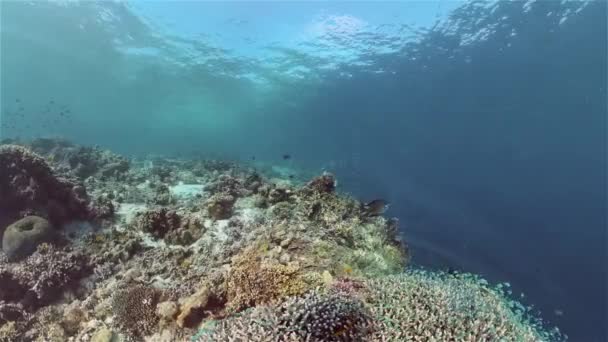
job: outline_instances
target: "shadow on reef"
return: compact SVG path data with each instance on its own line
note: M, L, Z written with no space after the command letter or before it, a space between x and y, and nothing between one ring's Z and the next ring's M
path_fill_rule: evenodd
M408 269L409 251L399 232L399 220L371 214L369 207L337 191L335 177L328 172L310 180L284 179L229 162L214 160L186 160L158 157L130 160L101 149L77 146L62 140L40 139L29 143L11 142L0 146L0 210L2 214L3 252L0 258L0 341L302 341L505 340L532 341L561 339L558 331L548 331L519 304L510 300L501 286L492 287L476 276Z

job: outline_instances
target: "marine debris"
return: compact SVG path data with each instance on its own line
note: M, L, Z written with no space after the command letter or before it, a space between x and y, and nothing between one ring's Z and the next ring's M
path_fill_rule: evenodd
M335 177L327 172L296 186L291 180L268 177L248 167L217 160L187 160L157 157L131 160L97 147L84 147L56 139L39 139L31 142L0 145L0 232L4 235L0 264L0 341L428 341L435 340L476 341L538 341L562 339L558 331L548 330L520 304L509 299L504 290L470 274L423 271L408 266L410 256L397 219L383 217L387 202L380 200L364 204L337 191Z

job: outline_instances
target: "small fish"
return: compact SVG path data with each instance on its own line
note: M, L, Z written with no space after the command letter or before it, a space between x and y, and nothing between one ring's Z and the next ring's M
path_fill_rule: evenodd
M20 102L20 99L18 98L14 101L18 103Z
M286 160L291 159L291 155L289 154L285 154L282 156L283 160Z
M389 208L390 204L390 203L382 199L376 199L369 202L367 203L362 205L362 209L368 217L369 216L379 216L383 214Z
M255 155L254 157L253 155L251 158L252 161L255 161L256 159Z
M288 178L290 179L292 179L296 176L292 175L289 175Z

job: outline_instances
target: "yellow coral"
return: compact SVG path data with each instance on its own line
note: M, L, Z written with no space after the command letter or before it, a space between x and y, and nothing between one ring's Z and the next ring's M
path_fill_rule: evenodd
M303 276L298 268L292 265L285 265L269 262L264 262L260 260L259 252L257 248L248 248L241 255L237 256L233 262L232 268L227 278L227 289L228 309L234 311L238 311L245 308L262 304L284 297L302 294L311 288L311 285L304 280Z

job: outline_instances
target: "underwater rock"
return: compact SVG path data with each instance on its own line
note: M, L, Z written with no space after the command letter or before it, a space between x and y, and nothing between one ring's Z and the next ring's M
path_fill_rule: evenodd
M44 242L50 242L54 237L54 232L50 223L46 220L40 217L34 216L28 216L12 224L5 230L2 241L2 249L7 256L9 260L14 261L24 258L33 253L40 244Z
M157 315L162 319L168 321L174 320L177 314L178 314L179 310L177 303L176 303L172 301L166 301L158 304L156 310Z

